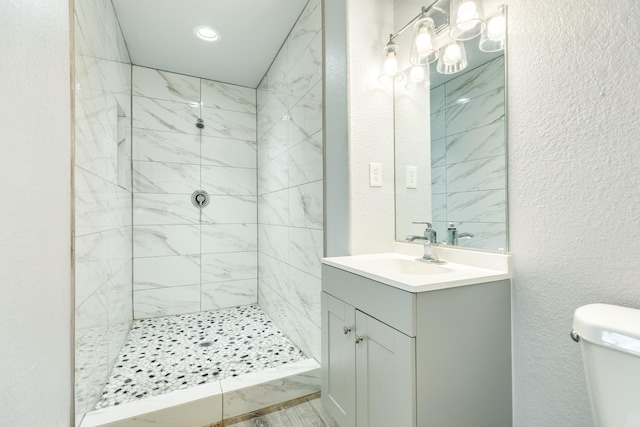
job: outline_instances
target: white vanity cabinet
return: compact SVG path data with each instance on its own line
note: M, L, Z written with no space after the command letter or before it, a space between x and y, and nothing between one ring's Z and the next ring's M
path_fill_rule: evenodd
M328 265L322 265L322 403L341 427L511 427L511 375L510 280L505 280L420 292L410 292Z

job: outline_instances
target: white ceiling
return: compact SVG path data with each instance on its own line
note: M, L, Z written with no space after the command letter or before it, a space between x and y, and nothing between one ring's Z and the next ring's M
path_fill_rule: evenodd
M214 80L255 88L265 74L281 46L306 4L306 0L112 0L130 53L133 64ZM193 28L201 25L213 27L220 33L220 40L213 43L201 40L194 35Z

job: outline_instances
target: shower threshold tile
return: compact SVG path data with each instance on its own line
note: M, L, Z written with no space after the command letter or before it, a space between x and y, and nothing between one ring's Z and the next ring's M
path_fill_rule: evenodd
M220 380L297 362L308 358L278 329L258 306L250 305L191 314L136 320L116 361L96 409L101 409Z

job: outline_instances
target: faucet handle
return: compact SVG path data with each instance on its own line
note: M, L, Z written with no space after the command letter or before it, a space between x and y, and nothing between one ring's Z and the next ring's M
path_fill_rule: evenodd
M414 221L411 223L416 224L425 224L427 229L432 229L432 224L430 222L424 221Z

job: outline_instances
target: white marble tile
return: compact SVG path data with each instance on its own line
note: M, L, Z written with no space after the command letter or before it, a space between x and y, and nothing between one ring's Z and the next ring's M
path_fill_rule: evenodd
M199 105L196 109L198 112L200 99L200 80L199 78L138 66L133 66L133 95L189 104L188 103L194 102Z
M289 146L293 146L303 139L309 137L322 129L322 82L319 82L305 94L300 101L295 104L291 109L289 113Z
M467 72L451 80L445 84L446 100L447 107L453 106L461 98L473 99L481 95L505 86L504 55L481 66Z
M257 198L254 196L214 196L211 196L210 204L203 208L201 220L203 224L245 224L257 222Z
M288 54L286 48L282 48L276 56L267 73L268 82L267 89L270 94L275 93L285 82L285 78L289 70L288 63Z
M303 362L276 368L271 368L264 371L248 374L233 378L227 378L220 381L223 392L223 418L230 418L273 405L318 392L320 388L320 370L315 361Z
M267 101L268 91L267 87L268 85L268 77L266 73L262 80L258 86L256 90L256 113L260 113L265 106Z
M300 312L286 301L280 297L266 285L261 284L258 290L258 299L262 308L269 316L298 347L307 355L314 358L319 361L321 357L321 335L320 328Z
M290 61L294 63L300 58L311 42L321 31L322 25L321 9L319 0L312 0L307 5L291 31L287 39L287 50Z
M142 225L133 227L133 237L134 243L133 250L135 258L180 255L196 255L200 253L200 226L195 224L193 225Z
M249 141L256 141L256 117L255 113L249 113L225 110L203 107L201 113L205 126L202 130L202 135L215 137L237 139Z
M289 282L289 278L291 267L286 263L262 252L258 252L259 281L260 285L266 285L270 287L270 289L281 295L286 295L286 289L290 288Z
M443 222L447 221L447 194L432 194L431 204L432 206L432 222L438 221Z
M435 167L431 169L431 194L442 194L447 192L447 169L444 165L440 167Z
M200 188L200 166L177 163L171 163L140 161L133 161L133 188L135 193L176 194L185 194L190 195L196 190Z
M276 122L269 130L266 134L262 136L259 142L258 157L258 165L262 166L271 160L279 156L289 148L289 121L285 116Z
M499 122L454 135L446 138L446 158L447 164L451 164L466 161L495 156L504 156L506 152L505 131L505 121L499 121Z
M289 163L289 155L285 152L258 169L258 194L262 195L263 194L281 190L289 187L288 169Z
M75 40L76 52L79 54L103 58L106 54L104 50L106 43L106 24L107 20L103 2L92 2L86 1L77 3L74 8L75 18Z
M244 252L257 250L257 224L217 224L213 225L201 225L201 251L203 254L207 253Z
M168 316L169 315L189 313L200 311L200 284L195 285L181 286L157 289L143 290L134 290L134 318L138 319L143 318Z
M159 225L182 224L198 224L200 217L200 210L191 203L191 195L157 194L135 194L133 198L133 217L135 225Z
M211 195L227 195L250 196L255 196L257 191L256 180L256 169L228 167L208 166L201 166L201 187Z
M322 132L318 132L309 138L301 142L289 150L288 155L289 186L294 186L316 181L323 179L323 134Z
M506 188L506 168L504 156L498 156L458 163L447 166L447 193L497 189Z
M106 131L102 125L98 123L92 123L84 121L76 121L75 125L76 133L76 144L75 142L76 151L75 164L80 167L102 178L107 179L106 150L109 145L115 145L116 142L112 135Z
M318 82L322 79L322 35L318 34L312 41L304 52L296 62L290 67L290 71L287 76L287 81L289 92L289 105L294 105Z
M226 110L237 111L254 114L256 113L256 89L208 80L202 80L202 102L204 107L216 108Z
M201 310L205 311L258 303L257 302L257 279L247 279L234 281L211 283L202 283L201 288Z
M289 248L290 242L289 233L291 229L289 227L283 226L267 225L266 224L258 226L258 250L262 253L269 255L281 261L285 262L289 262Z
M75 100L75 120L78 122L85 122L97 124L101 124L112 138L116 137L117 104L116 97L111 93L88 89L77 89Z
M76 283L75 294L75 306L76 308L95 292L108 280L109 274L109 263L107 259L107 243L103 233L94 233L83 236L77 236L75 239L75 279Z
M197 119L199 118L199 112L197 108L190 107L186 104L143 97L137 96L133 96L133 127L136 128L183 133L199 135L200 131L196 126Z
M447 194L447 220L455 222L506 222L506 189L498 189L496 190L476 191L455 193L455 192Z
M103 73L101 69L101 60L92 56L77 54L75 57L75 83L77 89L91 89L99 91L107 91L109 90Z
M292 227L289 231L289 264L318 278L321 278L321 264L320 260L323 255L323 231L315 229L296 228Z
M146 427L151 425L166 427L199 427L222 421L222 390L218 381L183 390L179 390L169 393L114 407L105 408L88 413L80 427L102 427L106 426L119 427Z
M134 258L134 291L146 290L159 288L176 287L183 287L186 285L200 284L200 267L201 261L199 256L161 256L163 257Z
M444 84L434 88L430 90L430 113L433 114L440 111L444 109L446 105L445 100L445 86Z
M103 285L79 305L76 307L75 314L75 324L76 330L99 328L102 331L106 332L108 321L108 305L107 286Z
M147 129L133 129L133 160L142 161L165 162L169 163L200 164L200 151L201 147L199 135L186 134L173 132L159 131Z
M495 90L472 99L467 102L454 105L446 110L446 134L447 136L484 126L504 120L505 114L505 92L503 87Z
M201 160L203 165L249 168L256 168L257 150L256 141L245 141L236 139L209 137L202 136L202 155Z
M435 140L445 138L446 134L446 114L447 110L443 109L430 115L430 124L431 140Z
M318 181L290 188L289 191L289 226L298 227L319 229L323 229L323 202L324 192L323 181Z
M284 190L268 193L258 197L258 221L260 224L279 225L288 225L289 221L289 189L284 189Z
M242 252L211 254L203 254L201 272L202 283L209 283L248 279L253 279L257 278L257 255L255 251L250 252Z
M295 268L290 267L289 280L290 287L287 294L283 295L291 304L295 306L310 320L319 328L321 324L321 279L308 274Z
M112 229L107 231L104 233L107 243L107 258L109 265L109 277L117 271L121 269L125 264L131 260L132 256L132 227L127 226Z
M446 138L440 138L442 139L431 140L431 167L438 167L446 165Z
M124 265L111 276L107 282L107 290L109 294L114 293L124 293L131 292L133 288L133 259L129 257L126 261Z

